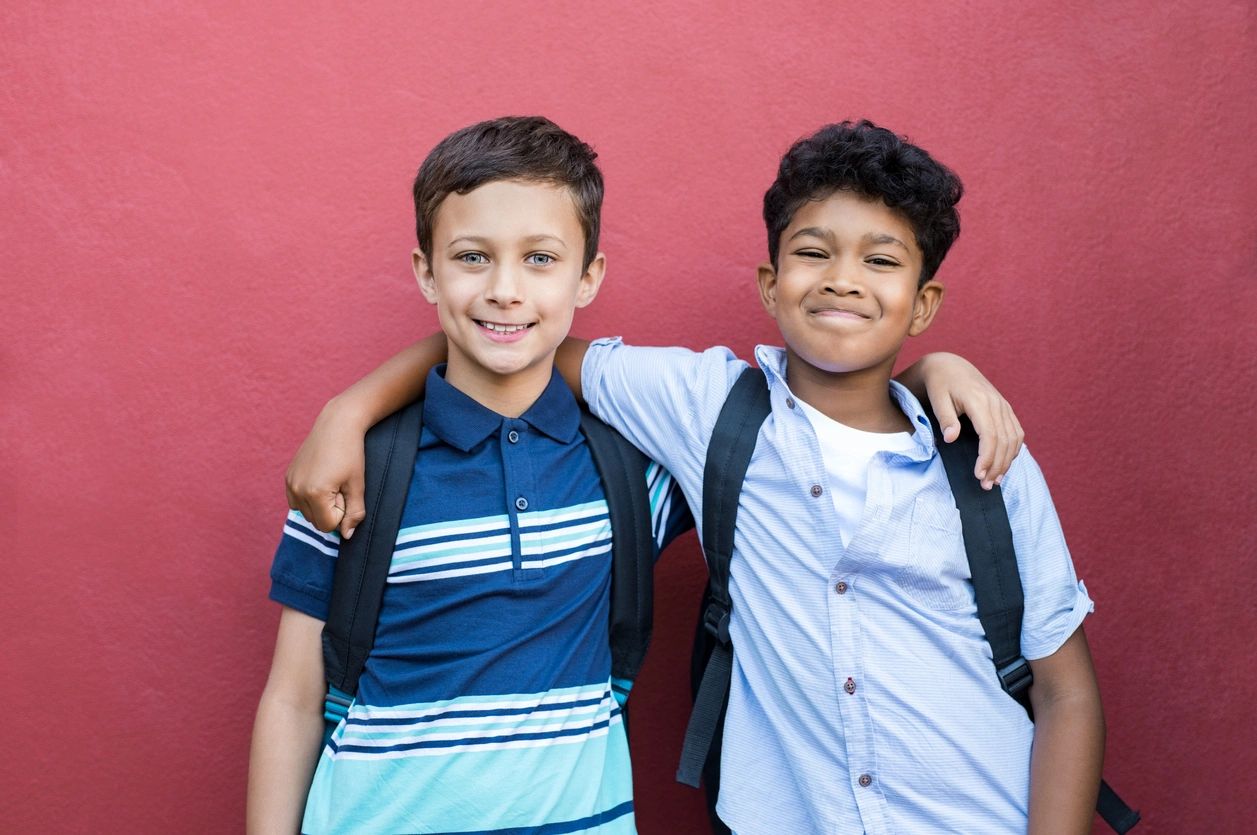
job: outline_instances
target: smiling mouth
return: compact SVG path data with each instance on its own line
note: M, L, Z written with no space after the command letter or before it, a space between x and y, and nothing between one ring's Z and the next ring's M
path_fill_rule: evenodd
M496 323L483 320L474 320L479 326L498 334L507 335L514 334L531 328L536 323L516 324L510 324Z
M852 310L840 308L822 308L810 311L811 315L822 316L829 316L849 318L855 318L867 320L872 318L869 316Z

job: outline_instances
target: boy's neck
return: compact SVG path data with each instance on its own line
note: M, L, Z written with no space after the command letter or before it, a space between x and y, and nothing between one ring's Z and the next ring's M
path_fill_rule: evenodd
M446 382L484 407L504 417L518 418L536 402L548 386L552 376L553 363L544 363L506 375L496 374L481 366L451 356L447 365L445 375Z
M849 372L828 372L817 368L802 360L787 347L786 379L791 391L809 405L826 416L850 428L873 433L896 433L913 431L912 423L890 394L890 381L894 360L893 356L885 365Z

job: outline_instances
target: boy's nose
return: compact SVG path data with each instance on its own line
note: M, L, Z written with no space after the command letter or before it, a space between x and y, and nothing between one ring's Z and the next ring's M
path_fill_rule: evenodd
M488 300L500 305L508 305L522 301L522 284L519 276L515 270L508 266L499 266L491 275L486 290L486 296Z
M823 274L823 290L840 294L859 293L863 291L859 279L859 271L858 266L839 259Z

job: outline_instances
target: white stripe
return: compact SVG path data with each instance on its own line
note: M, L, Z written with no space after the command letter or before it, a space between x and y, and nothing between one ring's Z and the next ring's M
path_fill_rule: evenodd
M528 694L514 694L497 697L488 696L466 697L441 702L383 707L353 704L349 713L350 717L370 720L392 718L418 718L450 711L474 711L529 708L569 701L584 701L595 698L604 699L611 697L611 692L605 683L592 686Z
M305 543L325 554L334 557L338 555L338 548L330 547L323 542L315 539L304 533L286 527L284 531L284 535Z
M507 561L480 566L403 576L395 575L390 575L387 583L405 583L416 582L492 573L509 570L513 567L513 561Z
M545 559L521 560L521 568L544 568L569 562L591 556L596 556L609 553L613 547L608 543L602 545L589 548L582 551Z
M607 719L610 714L610 705L602 705L591 715L574 715L541 724L520 724L514 727L488 727L441 732L429 732L435 729L427 725L416 728L408 734L404 727L395 731L390 727L387 736L379 737L358 726L345 726L346 730L338 744L385 748L417 742L485 739L500 736L546 733L553 733L582 728L589 728ZM591 711L578 711L585 714Z
M521 527L533 527L542 525L557 524L579 519L590 519L601 516L606 516L608 512L605 500L597 501L556 509L533 511L519 514L518 518Z
M444 557L412 558L426 551L433 551L456 543L448 543L437 546L419 546L394 552L390 572L409 570L423 567L454 564L462 562L468 562L497 557L511 557L511 548L509 535L485 540L486 545L497 546Z
M542 718L557 721L558 717L570 718L588 714L607 716L613 700L605 697L600 703L567 708L559 711L547 711L539 717L538 712L466 717L451 716L427 720L416 720L410 723L389 725L375 724L371 725L347 724L343 725L345 736L351 736L356 739L379 740L390 734L414 734L427 730L455 726L479 726L501 734L502 728L493 729L488 726L516 725L514 732L527 732L544 728L541 724L527 725ZM453 734L450 738L473 735L470 731L464 734Z
M315 527L298 511L294 510L290 510L288 516L288 520L307 530L317 537L332 545L339 545L340 539L339 534L335 532L324 532L319 530Z
M569 546L580 539L583 534L586 541L600 538L610 531L609 519L603 518L579 524L541 531L525 532L521 531L520 540L525 553L529 553L530 547L535 554L548 541L559 540L556 544L561 547Z
M397 545L418 540L480 533L493 530L507 530L509 526L508 516L502 515L457 521L432 523L405 528L399 531Z
M543 747L582 742L607 735L611 727L622 723L621 716L617 715L610 720L609 726L593 730L587 734L575 734L567 736L536 740L519 740L401 751L365 752L340 752L330 755L335 759L353 760L380 759L389 759L424 756L444 756L455 753L463 753L475 751L487 751L522 748Z

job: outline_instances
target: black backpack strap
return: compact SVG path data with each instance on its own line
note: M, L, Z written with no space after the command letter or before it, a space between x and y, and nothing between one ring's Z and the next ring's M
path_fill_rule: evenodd
M418 448L422 424L423 403L419 400L376 424L365 436L365 516L352 539L340 543L335 569L328 617L322 635L325 674L329 687L326 716L333 723L344 716L357 689L358 680L373 645L383 595Z
M995 667L1003 689L1029 711L1029 689L1033 680L1028 663L1021 654L1020 644L1024 599L1007 513L999 485L984 491L972 472L978 456L978 437L969 421L961 417L961 435L951 443L943 442L936 418L930 414L937 446L961 520L963 537L974 587L978 616L992 651Z
M943 442L938 420L926 406L933 427L936 443L961 520L964 542L974 587L978 616L992 650L995 668L1003 689L1023 706L1033 721L1029 692L1033 677L1029 664L1021 654L1020 643L1024 598L1010 528L1000 486L984 491L972 471L978 456L979 439L968 419L961 416L961 433L954 442ZM1101 781L1096 811L1117 833L1125 833L1140 820L1139 814L1123 801L1106 782Z
M587 411L581 410L581 427L602 483L613 533L610 632L613 686L624 699L640 669L651 637L653 619L653 574L655 559L652 516L646 480L647 458L622 436Z
M729 688L733 652L729 634L729 624L732 605L729 595L728 583L738 504L744 478L757 441L759 428L771 410L767 380L761 370L748 366L736 381L720 412L708 447L704 472L702 508L703 523L702 542L709 575L707 603L701 617L702 627L716 640L698 689L688 725L676 780L697 787L722 715Z

